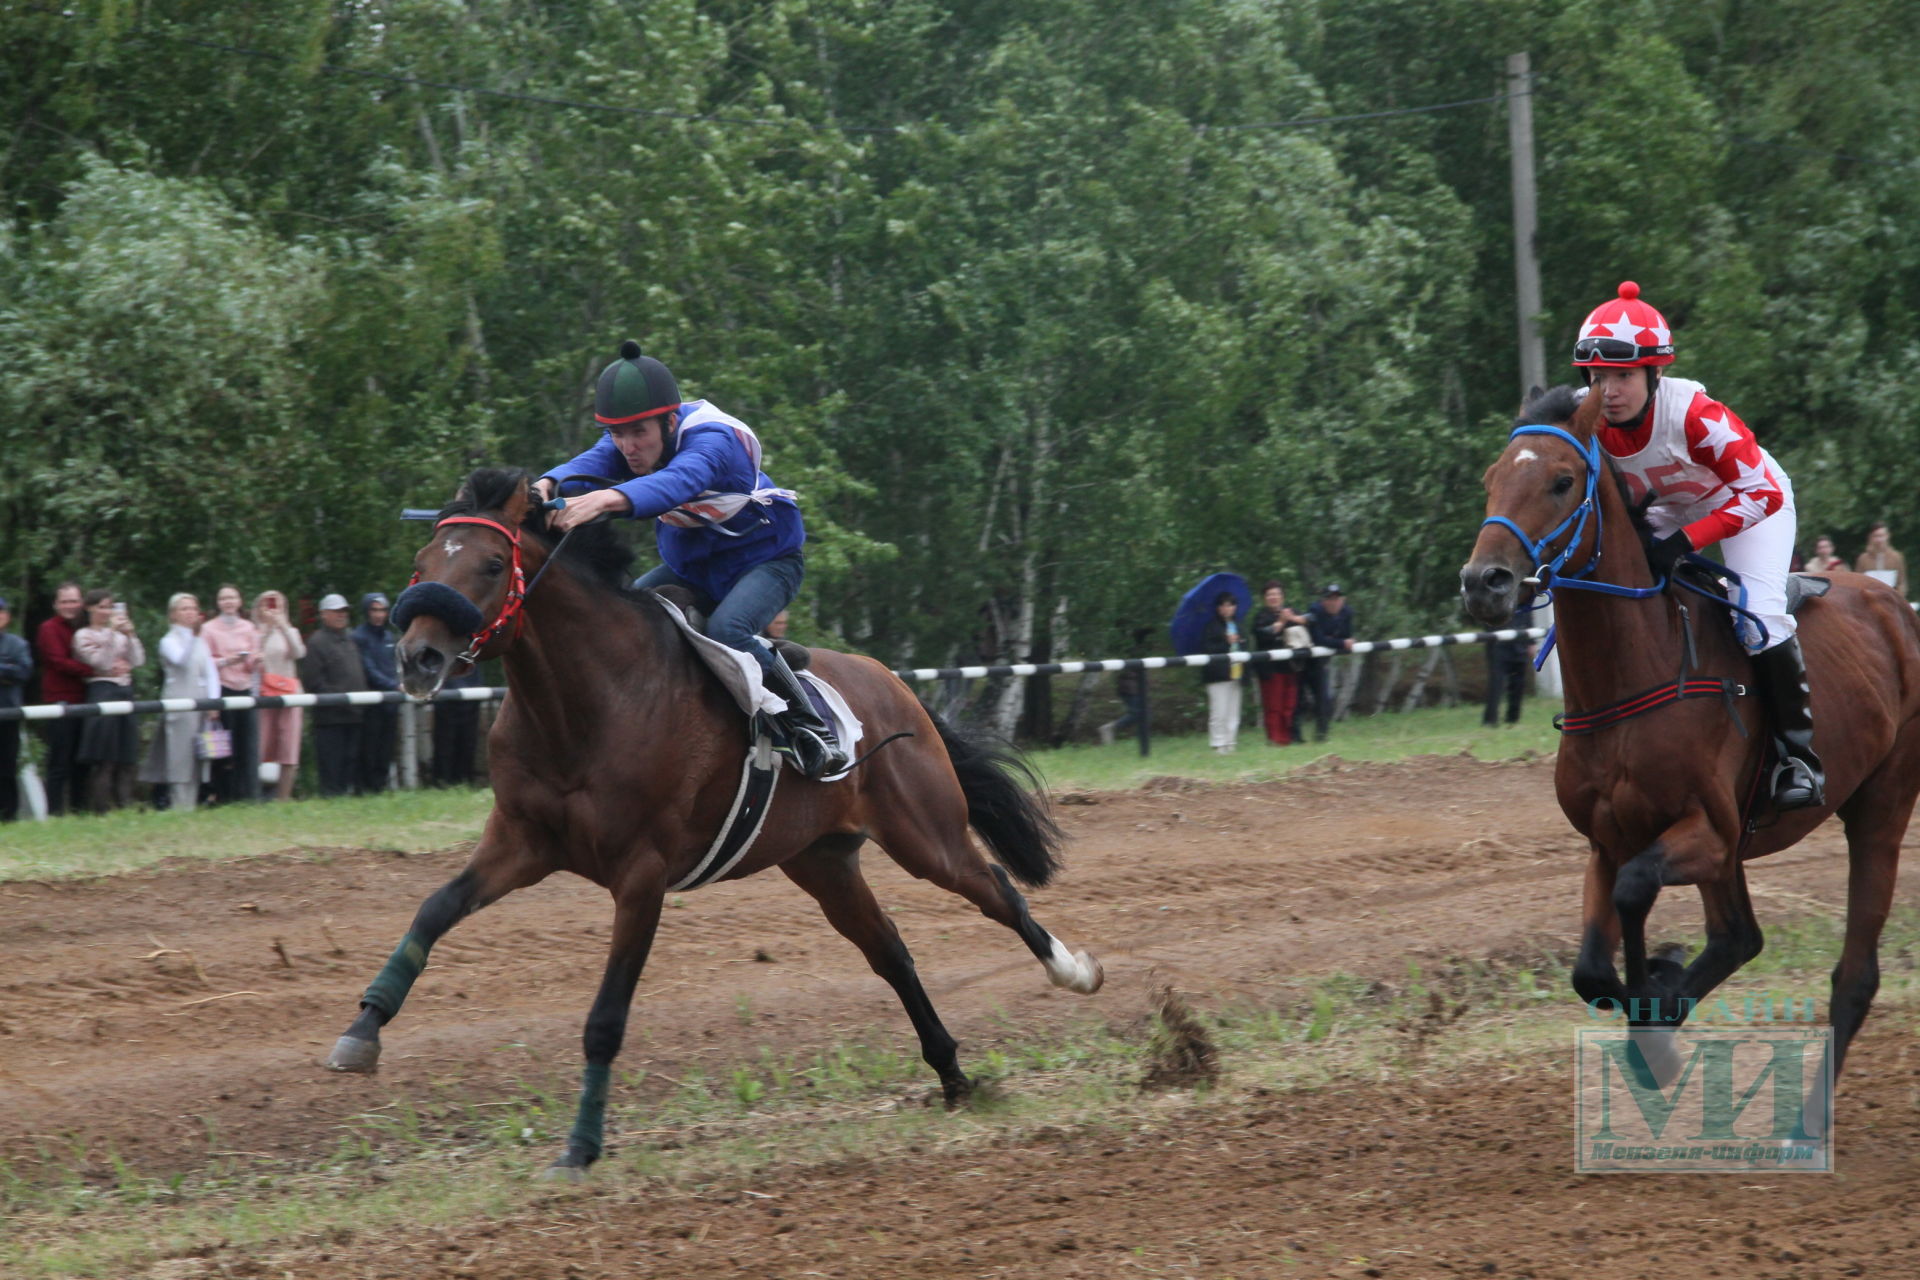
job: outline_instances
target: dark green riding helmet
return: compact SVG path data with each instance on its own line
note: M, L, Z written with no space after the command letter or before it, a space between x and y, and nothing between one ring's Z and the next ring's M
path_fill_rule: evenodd
M675 377L662 362L643 354L639 342L629 339L622 343L618 358L608 365L600 377L596 391L595 418L604 427L637 422L677 410L682 402ZM663 464L671 456L674 445L673 433L663 432L665 447L661 460Z

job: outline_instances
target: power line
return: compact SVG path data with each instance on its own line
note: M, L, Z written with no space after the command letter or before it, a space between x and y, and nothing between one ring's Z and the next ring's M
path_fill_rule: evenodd
M1742 136L1733 136L1730 140L1736 144L1750 147L1781 150L1802 154L1836 158L1863 164L1900 168L1911 167L1917 162L1909 160L1894 160L1865 156L1834 150L1766 140Z
M315 69L325 73L472 94L531 104L643 117L766 127L795 126L820 131L881 135L901 132L897 126L820 125L797 117L755 117L641 108L589 102L437 80L322 63ZM139 38L159 38L206 49L285 64L297 61L285 55L163 32L140 31L133 34Z
M814 130L866 135L897 135L912 125L865 126L841 124L819 124L797 117L756 117L642 108L583 101L322 63L315 68L320 72L398 84L472 94L529 104L641 117L764 127L794 126ZM1431 113L1500 102L1534 93L1532 89L1436 104L1347 115L1303 117L1288 120L1200 126L1204 129L1227 131L1303 128L1361 122ZM297 61L285 55L165 32L139 31L135 37L163 39L210 50L286 64Z
M1476 98L1423 106L1336 116L1306 117L1274 122L1233 124L1208 126L1213 129L1230 130L1303 128L1322 125L1339 124L1431 113L1499 102L1534 94L1536 90L1529 89Z

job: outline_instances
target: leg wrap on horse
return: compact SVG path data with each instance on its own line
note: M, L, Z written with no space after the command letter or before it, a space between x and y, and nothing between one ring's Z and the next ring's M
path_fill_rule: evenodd
M377 1009L387 1021L395 1016L427 961L429 945L421 942L410 932L404 937L362 997L362 1004Z
M569 1135L566 1159L577 1159L583 1165L597 1160L603 1149L603 1122L609 1087L611 1063L588 1061L583 1069L581 1094L576 1118Z

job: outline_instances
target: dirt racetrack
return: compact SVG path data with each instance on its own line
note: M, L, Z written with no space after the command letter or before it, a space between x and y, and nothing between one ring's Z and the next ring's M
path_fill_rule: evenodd
M1008 1276L1876 1276L1916 1277L1920 1066L1904 1016L1868 1021L1840 1093L1836 1176L1575 1176L1566 1054L1537 1056L1464 1086L1430 1079L1343 1084L1174 1114L1163 1125L1038 1130L1009 1147L874 1152L771 1185L702 1192L529 1191L522 1210L463 1230L368 1231L349 1241L167 1260L152 1276L396 1277ZM495 906L449 935L387 1038L382 1071L372 1078L329 1076L317 1064L420 901L461 864L460 849L412 857L363 850L304 851L216 864L185 863L85 882L0 884L0 1153L29 1171L49 1148L115 1153L142 1172L195 1171L213 1158L292 1168L326 1159L348 1119L400 1098L484 1099L572 1076L611 914L600 890L558 877ZM1266 999L1307 973L1404 976L1409 955L1433 962L1567 947L1575 936L1584 848L1553 803L1550 763L1430 758L1398 765L1322 766L1280 782L1103 793L1058 810L1073 836L1067 875L1032 901L1042 924L1106 962L1107 988L1091 1000L1054 991L1015 938L873 855L867 864L967 1062L996 1040L1094 1016L1138 1020L1151 982L1170 981L1199 1000ZM676 1077L773 1050L809 1050L857 1038L910 1046L912 1036L892 996L784 877L768 875L690 894L667 912L620 1065ZM1842 909L1845 850L1837 826L1752 870L1761 922ZM1697 937L1698 900L1681 890L1662 899L1654 936Z

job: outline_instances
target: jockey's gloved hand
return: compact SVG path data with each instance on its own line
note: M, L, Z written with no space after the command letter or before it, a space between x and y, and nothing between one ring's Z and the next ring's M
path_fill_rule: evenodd
M1655 576L1662 577L1670 576L1673 567L1685 556L1692 553L1694 549L1690 539L1684 531L1679 531L1653 542L1648 551L1649 564Z

